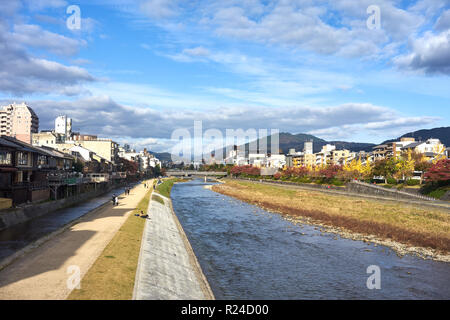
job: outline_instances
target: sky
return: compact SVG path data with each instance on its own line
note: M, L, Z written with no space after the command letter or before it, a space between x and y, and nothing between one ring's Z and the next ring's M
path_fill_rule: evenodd
M168 151L175 142L171 137L175 130L182 128L192 129L195 121L202 121L203 129L217 129L225 133L225 129L277 129L281 132L313 134L323 139L379 143L411 131L450 125L450 0L396 1L392 0L276 1L250 0L192 1L148 0L81 0L74 2L59 0L0 0L0 103L27 102L40 117L40 130L53 129L55 116L66 114L73 119L73 130L110 138L120 143L128 143L139 150L145 147L156 152ZM72 4L79 8L79 20L76 12L71 9Z

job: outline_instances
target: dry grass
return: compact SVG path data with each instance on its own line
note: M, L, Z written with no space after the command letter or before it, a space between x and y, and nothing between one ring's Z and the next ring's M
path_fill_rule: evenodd
M132 298L136 272L140 249L142 235L146 219L136 217L135 214L139 214L141 210L146 213L152 189L150 189L139 203L135 210L127 219L100 256L82 279L80 290L73 290L67 299L76 300L128 300Z
M447 252L450 252L450 215L446 212L436 209L428 209L387 202L327 194L321 192L286 189L282 187L270 186L248 182L227 181L226 185L214 185L213 190L283 214L308 217L332 226L342 227L350 231L378 236L411 245L429 247Z

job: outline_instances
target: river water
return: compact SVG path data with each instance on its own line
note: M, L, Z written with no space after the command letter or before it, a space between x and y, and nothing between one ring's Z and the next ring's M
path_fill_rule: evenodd
M399 257L389 248L338 237L334 234L322 233L313 226L306 225L300 226L283 219L280 215L263 210L258 207L204 188L206 184L199 180L174 185L171 195L174 209L186 233L204 272L217 299L450 299L450 264L422 259L412 256ZM380 289L368 289L366 284L369 276L366 269L373 264L380 268Z

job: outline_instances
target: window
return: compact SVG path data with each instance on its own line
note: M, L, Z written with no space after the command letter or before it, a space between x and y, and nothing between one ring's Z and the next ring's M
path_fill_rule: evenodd
M4 151L0 151L0 165L10 165L12 164L11 157L11 152Z
M43 155L40 155L38 158L38 165L46 165L47 163L47 156Z
M23 152L19 152L18 155L18 165L28 165L28 153Z

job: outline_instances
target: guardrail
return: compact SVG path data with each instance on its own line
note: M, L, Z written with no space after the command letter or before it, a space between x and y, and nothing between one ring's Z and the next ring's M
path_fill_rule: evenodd
M394 190L382 187L364 182L359 181L355 180L357 181L351 181L351 183L357 184L376 189L385 192L402 195L409 197L413 197L419 199L429 201L436 201L437 199L430 197L427 196L410 193L399 190Z

